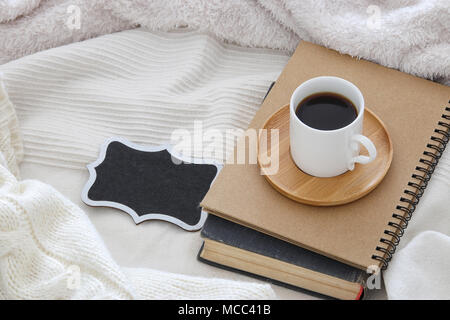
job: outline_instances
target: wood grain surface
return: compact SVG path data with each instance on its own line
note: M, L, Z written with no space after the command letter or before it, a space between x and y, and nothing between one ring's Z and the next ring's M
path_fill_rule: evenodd
M372 112L366 108L364 117L363 132L375 145L377 150L377 158L372 162L366 165L356 164L355 169L335 177L327 178L320 178L309 175L300 170L295 164L290 155L289 130L289 104L274 113L263 126L269 133L271 129L279 129L279 171L273 175L269 170L268 160L271 153L271 143L267 143L267 151L258 150L258 163L267 181L279 192L289 198L301 203L317 206L332 206L344 204L357 200L371 192L382 180L386 174L391 164L393 155L393 147L389 134L381 120ZM360 154L368 154L362 146Z

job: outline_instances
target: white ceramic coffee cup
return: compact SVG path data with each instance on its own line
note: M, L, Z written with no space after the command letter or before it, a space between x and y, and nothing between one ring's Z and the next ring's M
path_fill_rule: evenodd
M359 89L352 83L341 78L329 76L323 76L310 79L302 84L293 92L290 102L290 153L296 165L304 172L317 177L333 177L354 169L355 163L368 164L376 158L377 153L373 142L368 138L362 135L364 114L364 99ZM339 94L350 100L357 109L358 114L355 120L346 126L335 130L321 130L310 127L301 121L296 115L296 108L302 100L311 95L319 92L331 92ZM369 156L360 155L360 143L367 149Z

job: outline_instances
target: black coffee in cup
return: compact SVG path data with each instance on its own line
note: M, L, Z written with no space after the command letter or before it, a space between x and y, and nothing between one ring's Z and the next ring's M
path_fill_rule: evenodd
M358 114L357 109L351 101L342 95L330 92L322 92L313 94L303 99L298 105L296 109L296 116L305 124L313 128L321 130L335 130L346 126L355 120Z

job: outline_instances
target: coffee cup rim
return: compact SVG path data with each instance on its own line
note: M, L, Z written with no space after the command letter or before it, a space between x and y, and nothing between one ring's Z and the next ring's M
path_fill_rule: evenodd
M339 77L331 76L318 76L320 77L315 77L308 80L299 85L294 91L291 96L290 103L290 111L294 119L303 126L314 131L326 134L331 134L346 130L356 124L363 116L365 105L364 98L359 88L351 82L345 79ZM295 107L293 102L294 98L298 93L301 90L308 84L312 82L319 81L323 80L329 80L338 81L348 86L353 89L360 100L360 107L358 107L358 104L348 97L340 92L337 92L332 90L326 91L327 92L331 92L345 96L348 99L353 103L358 110L358 115L352 122L345 126L341 128L330 130L323 130L314 128L306 124L297 117L295 113ZM321 92L325 92L324 90L315 92L316 93ZM312 93L308 95L315 94Z

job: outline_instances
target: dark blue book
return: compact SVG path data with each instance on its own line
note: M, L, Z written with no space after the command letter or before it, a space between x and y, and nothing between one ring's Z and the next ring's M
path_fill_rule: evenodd
M257 231L218 217L213 215L209 215L202 230L201 234L204 239L204 244L199 253L199 260L204 262L253 275L280 284L297 287L339 299L361 299L363 295L366 273L361 270L292 244Z

